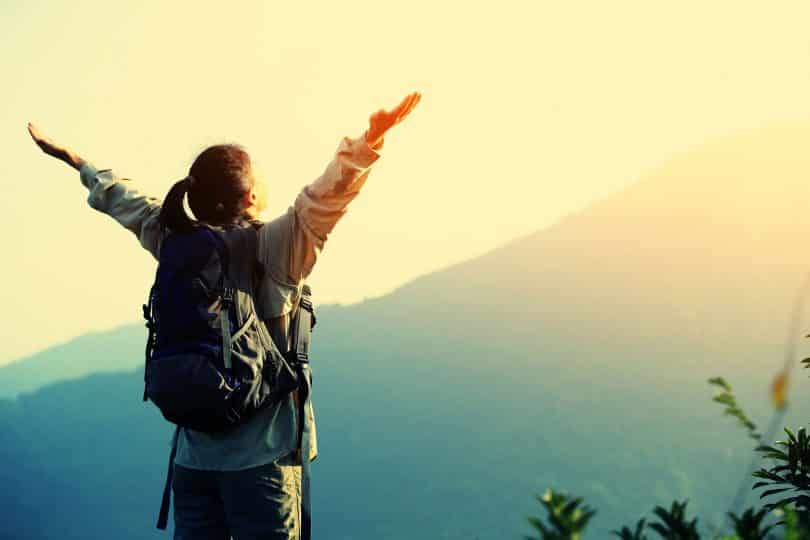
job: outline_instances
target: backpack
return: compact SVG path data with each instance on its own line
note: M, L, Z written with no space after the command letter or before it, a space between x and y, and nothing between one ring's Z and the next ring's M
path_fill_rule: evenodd
M167 420L181 427L207 432L222 432L244 421L263 406L281 397L298 386L297 374L273 341L268 330L256 313L252 295L258 279L257 234L255 227L224 228L201 224L188 233L170 233L162 241L157 272L144 312L149 332L146 349L144 401L151 399ZM246 261L251 264L230 265L232 254L235 261Z
M223 432L245 421L261 408L275 402L294 390L299 390L297 444L301 448L302 480L302 538L309 539L311 532L309 447L311 432L306 406L311 400L312 377L309 366L310 332L316 321L309 287L305 284L291 325L292 345L289 351L280 352L266 326L256 313L253 295L264 271L256 257L258 244L256 225L222 228L201 223L188 233L170 233L162 240L155 280L142 311L149 331L146 345L143 401L151 400L160 410L165 419L176 424L157 528L166 529L177 440L180 427L207 432Z

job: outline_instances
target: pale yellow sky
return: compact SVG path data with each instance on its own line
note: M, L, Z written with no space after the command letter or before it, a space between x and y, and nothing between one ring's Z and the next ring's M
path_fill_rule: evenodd
M362 133L373 110L392 106L414 89L424 96L413 114L386 137L386 146L366 186L332 236L310 280L319 302L352 302L384 293L421 274L479 254L544 226L634 181L671 156L714 138L786 121L810 120L810 37L805 30L810 8L806 2L593 2L352 2L236 2L231 5L148 1L135 3L75 2L3 5L0 56L5 73L3 88L1 227L6 231L2 299L8 308L0 332L4 345L0 364L82 333L139 321L140 307L153 277L154 263L130 233L88 207L76 172L40 153L27 136L28 120L95 163L138 181L146 192L162 197L204 146L224 140L244 143L266 172L272 193L267 218L285 210L301 186L321 173L343 136Z

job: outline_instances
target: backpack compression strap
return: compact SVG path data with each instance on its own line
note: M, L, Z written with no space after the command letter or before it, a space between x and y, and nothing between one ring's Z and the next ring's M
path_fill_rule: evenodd
M295 316L294 335L294 350L297 370L299 377L299 407L298 411L299 425L299 443L302 467L301 540L311 540L311 510L310 487L311 472L310 465L311 428L307 405L311 405L312 378L309 363L310 333L315 323L315 319L311 296L311 291L308 285L304 285L302 289L302 296Z
M209 229L215 240L223 269L223 276L227 285L222 288L222 306L219 317L222 340L223 364L226 369L232 369L232 345L247 329L253 321L255 312L248 319L232 336L230 325L230 308L234 305L236 294L235 288L229 286L230 282L228 275L229 269L229 259L230 255L227 246L224 241ZM255 228L251 226L244 229L247 235L244 252L250 254L248 260L252 262L256 260L258 234ZM251 271L255 271L255 267L251 267ZM252 273L250 278L256 277Z
M219 315L221 333L222 337L222 342L223 364L226 369L231 369L232 365L231 359L232 351L232 340L230 325L230 318L229 314L231 305L234 303L234 292L232 288L225 286L221 294L221 298L222 302Z
M158 520L156 526L158 529L165 530L167 526L170 502L171 498L172 483L174 474L174 460L177 448L177 443L181 427L177 425L174 432L171 443L171 450L168 465L167 476L162 497Z
M149 293L148 302L142 306L143 310L143 315L146 322L145 325L148 330L148 335L145 348L144 383L143 401L146 402L148 398L147 387L147 373L156 342L156 333L157 329L154 314L154 307L157 284L157 278L152 286Z
M231 306L234 305L235 291L230 285L230 279L229 275L230 267L230 255L228 247L223 238L210 226L204 225L205 230L208 232L213 242L220 261L221 269L221 280L219 286L219 290L221 302L219 316L219 323L222 341L222 346L223 364L226 369L231 369L232 365L231 359L232 351L232 338L230 324L230 314Z

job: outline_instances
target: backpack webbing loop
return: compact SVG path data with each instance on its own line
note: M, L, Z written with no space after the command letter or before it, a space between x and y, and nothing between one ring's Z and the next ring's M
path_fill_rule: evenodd
M230 318L229 314L231 305L233 305L233 299L234 295L233 290L229 287L224 287L221 298L222 302L219 316L222 339L223 364L226 370L232 368L231 356L232 352L232 339L230 327Z
M144 386L143 401L148 401L147 388L147 372L154 348L156 337L156 324L153 313L154 309L154 299L156 286L154 284L150 290L148 303L143 305L143 316L146 321L145 325L148 330L148 335L146 343L145 352L144 381Z
M250 326L256 318L255 311L253 311L240 329L236 333L232 335L231 340L232 343L236 342L241 335L248 330Z

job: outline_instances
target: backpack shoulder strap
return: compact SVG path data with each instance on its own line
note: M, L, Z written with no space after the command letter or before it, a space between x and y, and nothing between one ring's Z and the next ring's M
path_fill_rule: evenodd
M293 357L299 380L298 412L299 424L298 440L302 469L301 508L301 527L303 540L309 540L311 536L311 513L310 486L311 480L310 453L312 429L307 406L311 407L312 380L309 360L310 334L315 322L314 310L309 286L305 284L303 287L293 326Z
M252 279L252 287L255 294L264 274L264 267L258 257L258 228L261 224L251 222L251 226L245 228L246 234L246 250L249 255L249 261Z
M213 240L216 250L221 262L223 273L227 279L230 270L229 263L229 250L226 242L220 229L204 223L201 226L208 232Z
M314 310L311 297L311 289L306 283L302 288L301 296L298 307L296 311L293 327L294 331L293 340L293 347L295 358L299 362L307 364L309 360L310 338L311 330L314 326L316 322Z

